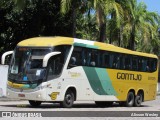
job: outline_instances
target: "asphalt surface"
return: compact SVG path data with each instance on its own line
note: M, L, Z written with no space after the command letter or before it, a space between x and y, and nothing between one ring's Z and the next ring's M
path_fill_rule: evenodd
M68 120L76 119L80 119L95 120L99 119L122 120L129 120L127 119L136 120L138 119L143 120L149 120L153 119L157 120L160 119L160 96L157 96L156 100L144 102L141 107L123 107L116 103L112 106L108 107L100 107L96 106L94 102L82 101L84 102L75 102L74 107L69 109L65 108L60 108L59 104L54 103L44 103L40 106L36 108L35 108L29 105L28 101L23 101L11 100L13 101L1 99L0 104L0 116L3 119L14 119L18 120L23 118L23 120L27 119L31 120L38 119L38 120L45 119L52 119L61 120L70 119ZM7 111L8 112L12 114L12 118L2 116L2 111L5 115ZM148 116L145 115L149 114L153 116L152 117ZM35 113L36 117L32 114Z
M50 119L63 120L67 120L65 119L72 120L76 120L74 119L81 120L98 120L105 120L103 119L110 120L129 120L127 119L134 120L159 120L160 118L160 82L158 86L158 88L159 88L156 100L144 102L141 107L123 107L116 103L109 107L100 107L96 106L94 102L86 101L81 102L77 101L72 108L69 109L60 107L59 104L53 103L42 103L42 105L36 108L33 107L29 105L28 101L25 101L13 99L9 99L5 97L1 97L0 100L0 119L13 120L21 120L23 117L23 120L32 120L36 119L41 120L45 119L46 120ZM8 112L11 113L12 117L3 117L7 114L4 112ZM149 114L151 116L146 116Z

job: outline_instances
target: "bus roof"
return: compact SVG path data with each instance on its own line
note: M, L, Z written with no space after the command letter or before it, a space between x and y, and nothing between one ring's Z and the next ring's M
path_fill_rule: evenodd
M64 37L37 37L33 38L30 38L22 41L18 43L18 46L25 46L40 47L49 47L59 45L65 44L72 45L74 40L74 38Z
M58 45L72 45L74 44L76 46L80 46L89 48L93 48L103 50L111 51L116 52L129 54L143 56L157 58L157 56L152 54L145 53L134 51L119 47L109 44L93 41L80 39L67 37L34 37L36 38L32 38L24 40L18 43L18 46L22 46L29 47L29 46L34 47L50 47Z

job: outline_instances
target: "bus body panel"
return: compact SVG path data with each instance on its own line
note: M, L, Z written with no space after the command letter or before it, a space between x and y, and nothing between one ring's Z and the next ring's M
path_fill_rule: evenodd
M46 91L44 88L43 90L29 91L25 90L25 92L22 91L22 93L20 89L16 89L12 88L11 90L11 88L7 88L7 97L10 98L18 99L23 100L33 100L42 101L46 101Z
M144 92L144 101L152 100L155 99L156 95L156 90L157 82L158 78L156 76L159 74L156 72L152 73L138 72L129 71L119 70L114 70L108 69L109 76L111 77L114 88L115 88L119 95L116 97L121 101L125 101L126 99L127 93L128 95L129 90L133 89L135 92L135 94L136 96L139 90L143 90ZM141 79L138 80L137 75L141 75ZM130 77L124 76L126 75L130 75ZM118 80L117 78L118 76Z

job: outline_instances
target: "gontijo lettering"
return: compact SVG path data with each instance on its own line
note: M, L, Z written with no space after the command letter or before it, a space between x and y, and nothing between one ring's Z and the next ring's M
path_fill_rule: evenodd
M136 80L141 81L142 79L142 75L141 74L137 74L125 73L118 72L117 75L117 79L126 80Z

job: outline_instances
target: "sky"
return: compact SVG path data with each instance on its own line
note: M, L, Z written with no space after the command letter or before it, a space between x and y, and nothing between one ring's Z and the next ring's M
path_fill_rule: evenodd
M157 12L160 16L160 0L137 0L138 2L142 1L147 5L147 9L148 11Z

